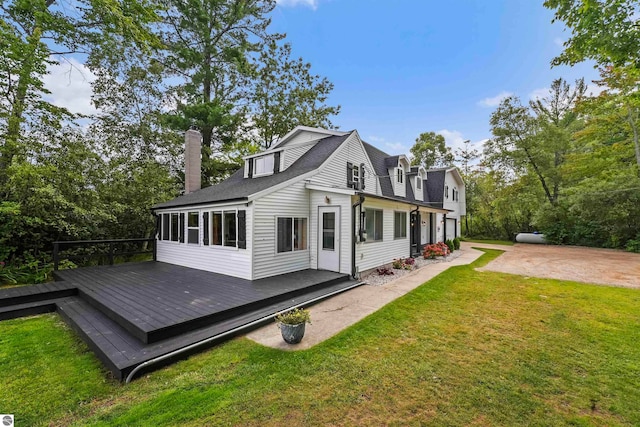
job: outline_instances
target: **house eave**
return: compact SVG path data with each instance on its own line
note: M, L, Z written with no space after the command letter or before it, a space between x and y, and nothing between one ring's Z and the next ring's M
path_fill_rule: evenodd
M454 211L452 210L441 208L436 208L428 205L430 204L422 201L414 200L405 200L398 198L391 197L374 194L366 193L362 193L365 198L372 198L402 203L413 206L418 206L429 212L446 214Z
M213 201L201 202L186 203L177 205L165 206L155 206L151 208L151 212L156 212L162 210L180 209L180 208L196 206L205 206L225 204L235 203L242 202L248 202L248 197L240 197L238 198L233 198Z

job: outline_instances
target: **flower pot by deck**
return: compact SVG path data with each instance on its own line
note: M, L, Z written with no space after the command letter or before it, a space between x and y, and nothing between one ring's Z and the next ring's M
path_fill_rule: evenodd
M283 339L289 344L295 344L300 343L304 335L305 331L305 323L295 324L296 325L281 323L279 325Z

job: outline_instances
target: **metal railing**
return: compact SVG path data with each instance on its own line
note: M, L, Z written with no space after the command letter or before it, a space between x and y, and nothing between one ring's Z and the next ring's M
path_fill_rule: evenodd
M154 238L136 238L132 239L91 240L63 241L57 241L53 242L53 256L54 270L58 270L61 258L61 254L64 250L63 247L93 247L106 246L107 251L101 252L97 252L86 254L81 254L65 255L63 259L71 260L80 258L101 257L106 257L108 265L113 265L115 261L116 257L124 257L141 254L152 254L154 262L156 259L156 247ZM141 243L143 247L145 242L151 243L148 249L136 251L118 251L117 248L121 248L128 244L135 243Z

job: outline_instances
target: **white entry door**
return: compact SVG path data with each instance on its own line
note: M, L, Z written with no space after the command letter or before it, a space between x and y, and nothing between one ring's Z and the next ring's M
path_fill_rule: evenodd
M319 207L318 242L318 269L334 271L339 272L340 268L340 207Z

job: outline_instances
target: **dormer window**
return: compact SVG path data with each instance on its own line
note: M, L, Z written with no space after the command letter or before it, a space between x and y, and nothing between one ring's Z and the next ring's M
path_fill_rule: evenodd
M445 198L448 199L449 195L449 187L447 186L445 186Z
M416 188L419 190L423 189L422 188L422 180L420 176L417 176L416 179Z
M401 184L403 183L403 179L404 171L401 169L397 169L397 182Z
M267 156L256 157L254 160L254 176L257 176L271 174L274 172L274 155L265 155Z

